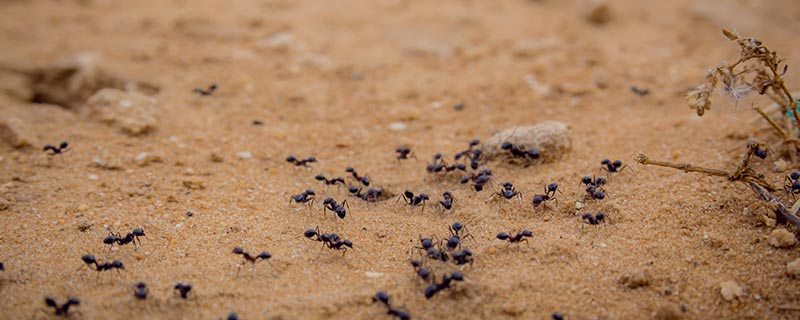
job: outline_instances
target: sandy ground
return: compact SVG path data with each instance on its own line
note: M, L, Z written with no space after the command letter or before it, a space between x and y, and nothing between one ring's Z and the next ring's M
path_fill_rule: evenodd
M800 281L786 275L786 264L798 258L797 247L776 249L766 241L772 231L762 216L767 212L746 187L704 176L633 164L632 156L641 150L652 157L723 168L733 168L748 138L755 134L769 143L770 134L744 101L736 104L720 95L708 115L700 119L685 104L684 92L703 81L704 72L721 61L737 59L738 48L720 34L725 26L759 38L789 61L788 85L800 83L795 67L800 59L800 7L793 1L613 1L607 22L598 24L586 20L586 1L124 1L34 1L4 1L0 6L0 114L7 127L0 145L0 190L3 196L0 230L0 319L45 318L43 297L80 297L73 318L220 319L235 311L242 319L303 318L390 318L370 298L378 290L388 291L393 305L420 319L514 318L543 319L558 311L569 319L716 318L795 319L800 317ZM563 121L572 128L572 149L555 162L522 167L497 160L485 164L495 172L495 186L477 194L455 176L438 178L424 170L436 151L451 157L474 138L486 139L495 131L547 120ZM439 280L445 272L462 270L465 280L427 300L408 259L420 236L444 238L454 221L463 222L474 237L462 243L474 252L474 264L428 263ZM432 195L424 211L390 200L369 204L312 179L316 173L344 177L347 165L369 175L373 184L397 195L407 189ZM572 207L582 194L581 176L599 174L601 158L621 159L633 167L610 180L607 199L590 203L582 212L602 210L612 218L605 226L584 226ZM141 92L149 109L132 109L104 120L88 111L87 97L107 86ZM350 205L345 220L324 214L320 200L311 208L287 204L289 197L309 188ZM355 247L342 255L301 237L303 230L316 227L351 240ZM530 198L549 182L560 183L558 210L533 211ZM111 231L125 234L138 226L146 232L138 248L131 244L109 250L101 241ZM101 261L122 260L125 272L97 272L82 268L81 255L92 253ZM270 251L272 260L237 270L243 259L230 252L236 245L254 253ZM533 230L529 245L516 246L494 239L498 231ZM78 55L83 63L71 79L42 77ZM506 180L523 192L523 201L488 198ZM757 164L778 185L789 170L775 170L776 154ZM289 155L317 157L312 169L295 168L283 160ZM442 212L433 205L447 189L456 197L455 210ZM743 291L730 302L722 298L720 285L733 280ZM48 158L40 147L67 140L68 152ZM392 151L399 145L410 146L418 158L397 162ZM177 297L171 287L178 281L194 285L186 301ZM137 302L131 289L137 281L148 283L148 299ZM622 277L646 274L641 287L632 289L621 282ZM191 89L219 83L213 96L198 96ZM69 95L46 98L48 82ZM630 91L631 85L651 91L644 97Z

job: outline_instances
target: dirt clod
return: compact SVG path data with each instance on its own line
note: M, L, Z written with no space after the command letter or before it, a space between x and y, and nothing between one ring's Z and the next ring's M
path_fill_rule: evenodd
M619 283L624 286L633 289L649 286L651 282L651 278L648 272L644 270L638 270L634 271L631 271L622 275L619 279Z
M134 92L126 92L116 89L102 89L87 99L86 108L87 116L91 119L102 122L117 128L123 132L130 135L135 136L147 133L155 129L157 121L156 110L156 100L143 94Z
M787 263L786 267L786 271L787 275L788 275L795 278L800 278L800 258L799 258L795 260L788 263Z
M536 125L523 126L511 128L498 132L494 134L484 142L483 148L488 158L492 158L505 155L507 151L500 149L501 143L508 141L514 144L523 146L527 149L536 148L540 151L541 155L540 159L544 162L550 162L560 158L565 154L570 151L572 146L571 137L571 130L568 125L562 122L554 121L546 121Z
M769 237L768 241L771 246L778 248L786 248L791 247L795 245L797 240L794 234L783 228L779 228L774 230Z
M727 301L731 301L738 297L742 296L744 293L742 288L737 282L733 281L725 281L720 283L720 293L723 299Z

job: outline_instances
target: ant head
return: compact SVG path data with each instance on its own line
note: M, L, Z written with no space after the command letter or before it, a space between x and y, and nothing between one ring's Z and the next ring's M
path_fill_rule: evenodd
M451 279L459 281L463 281L463 274L460 272L452 272L450 276Z
M473 187L474 187L475 191L478 192L482 191L483 189L483 184L478 183L478 181L476 181L476 182Z
M352 248L353 248L353 244L352 243L349 239L345 239L343 242L345 246Z
M601 200L604 199L605 195L603 191L596 191L594 194L594 198Z
M435 295L438 290L438 288L436 284L430 284L432 285L428 285L425 289L424 294L427 299L429 299Z
M310 238L316 235L318 235L317 231L314 229L307 229L303 234L305 237Z
M800 172L796 171L794 171L790 174L790 178L793 180L797 180L800 179Z
M454 168L462 170L462 171L466 171L466 166L462 163L458 163L454 165Z
M414 259L415 260L411 260L411 265L416 268L420 266L421 264L420 260Z
M452 224L452 229L457 232L461 230L463 228L463 224L461 222L457 221Z
M417 273L418 273L418 275L424 278L426 278L430 276L430 271L428 269L424 268L420 268Z
M513 144L511 142L507 141L506 141L501 144L501 149L505 150L509 150L513 148Z
M337 208L336 212L337 216L341 219L344 219L346 216L346 211L343 206L342 208L341 206Z
M603 159L601 162L602 165L607 165L611 163L612 162L608 159Z
M606 178L601 176L602 177L596 177L594 181L594 185L599 186L604 185L606 182L607 181Z
M112 244L116 241L116 237L112 235L108 235L103 239L103 243L108 245ZM88 262L86 263L90 263L92 262Z
M618 168L622 166L622 162L621 160L617 160L612 163L612 165L616 168Z
M208 89L212 91L217 89L218 85L216 83L212 83L209 87Z
M586 184L586 185L591 184L593 180L592 177L588 176L583 176L581 179L581 183Z
M73 305L80 305L80 300L77 298L71 297L67 300L66 304Z
M229 320L237 320L239 319L238 314L231 312L233 313L230 313L226 319Z
M462 252L463 255L468 256L472 256L473 254L471 250L469 249L463 249Z
M315 193L312 189L308 189L304 191L304 194L309 195L315 195Z
M132 232L134 236L145 236L143 229L139 228L135 228Z
M64 149L68 147L68 142L64 141L63 143L62 141L59 148L61 149Z
M365 176L363 177L362 177L360 181L362 182L360 183L364 183L363 184L368 186L370 183L369 177Z
M121 261L117 260L113 260L111 264L112 268L125 269L124 265Z
M289 155L286 159L287 162L294 162L298 159L293 155Z
M458 246L458 245L460 242L459 237L455 236L453 236L449 238L446 244L446 245L448 248L453 249Z
M558 312L554 312L552 315L552 319L555 320L563 320L564 318L562 314Z
M492 171L489 169L485 169L481 171L480 171L478 175L481 176L490 176L492 175Z
M378 291L373 297L373 302L378 301L379 301L385 304L388 304L389 299L389 295L386 292L382 291Z
M756 147L755 151L754 152L756 156L762 159L765 159L767 155L767 150Z
M476 138L471 141L470 140L469 146L471 147L479 145L481 141L480 140Z
M508 189L512 188L513 186L514 185L510 182L505 182L502 184L503 188Z
M543 196L541 195L535 195L532 201L535 206L541 204L544 200Z
M348 190L350 193L355 194L359 192L361 190L358 187L354 186L350 186L348 189Z
M311 156L313 157L309 157L305 160L308 162L309 162L313 163L317 161L315 157Z
M146 286L145 282L140 282L142 281L135 283L135 287L138 289L142 289L146 288Z
M243 254L244 252L243 248L241 247L235 247L232 252L232 253L237 254Z
M548 191L553 192L555 192L557 190L558 186L558 184L556 183L550 183L547 187Z
M264 251L265 252L261 252L257 257L258 258L265 259L263 260L269 259L273 256L268 252Z
M528 237L532 236L532 231L528 230L524 230L520 233L524 236Z
M45 304L51 307L57 307L57 303L56 302L53 298L49 297L45 297Z
M532 148L527 151L527 155L528 157L533 159L537 159L540 157L540 153L538 149L536 148Z
M421 241L421 246L425 249L429 249L433 247L433 240L430 238L422 238Z
M329 198L324 199L323 204L326 205L334 203L336 201L332 198L328 197Z
M425 200L429 200L429 196L428 195L424 193L420 193L418 196L420 199Z
M444 193L442 194L444 198L447 198L452 197L452 193L449 191L444 191L446 192L442 192Z
M459 181L459 183L464 184L470 180L471 178L471 176L467 175L463 176Z
M400 146L402 147L397 147L395 150L396 153L400 153L405 154L403 153L408 153L410 152L410 148L405 146Z
M351 173L355 171L353 167L348 167L344 170L347 172Z
M597 215L596 213L595 217L598 221L602 221L606 216L603 212L597 212Z
M508 240L506 239L510 238L509 234L505 232L501 232L496 235L497 240L498 239L503 240Z
M88 254L86 255L84 255L80 258L84 261L83 262L87 264L96 263L96 259L94 255Z
M438 153L434 154L433 158L434 160L438 160L442 158L442 154L441 153Z
M480 165L478 161L475 159L473 159L470 163L470 167L474 170L476 170L479 166Z
M326 179L326 178L323 174L319 174L314 177L314 178L319 181L327 180Z

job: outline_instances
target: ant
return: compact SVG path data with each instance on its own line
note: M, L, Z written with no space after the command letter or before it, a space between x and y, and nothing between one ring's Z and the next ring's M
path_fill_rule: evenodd
M235 247L232 252L232 253L240 255L244 256L243 257L245 262L249 262L253 264L255 264L259 259L263 260L267 260L271 258L273 256L268 252L264 251L259 254L255 256L254 256L249 253L244 251L242 247Z
M484 169L477 173L479 174L472 173L461 178L460 183L465 184L470 181L474 182L472 185L476 192L482 191L485 184L489 183L492 175L492 171L488 169Z
M344 250L343 254L346 253L347 249L346 247L353 248L351 241L347 239L341 240L337 233L320 233L318 226L317 228L304 231L304 236L309 239L320 242L323 242L323 247L327 246L329 249L338 250ZM314 240L313 237L317 237Z
M616 160L612 162L611 160L607 159L603 159L601 162L601 169L608 172L609 173L609 177L614 173L618 173L625 169L626 168L628 168L628 165L623 165L622 161L620 160Z
M125 237L120 237L120 234L118 232L116 235L110 232L108 236L103 239L103 243L108 245L111 247L115 242L120 246L125 245L132 242L136 245L142 244L139 238L141 236L146 236L144 232L141 228L135 228L132 232L128 233Z
M455 264L458 265L463 265L469 263L471 267L473 261L473 257L472 259L473 254L471 250L465 248L458 252L455 252L451 253L452 259L453 259Z
M424 293L426 299L430 299L438 292L450 287L452 280L459 281L463 281L463 276L461 272L453 272L449 275L445 274L443 278L441 283L434 283L426 287Z
M440 153L436 153L433 157L433 161L426 166L426 170L430 173L434 173L441 172L447 166L443 159L442 158L442 154Z
M496 236L497 239L507 241L510 243L520 243L524 241L528 245L528 240L524 238L532 237L533 233L529 230L522 230L524 231L517 232L514 236L510 236L509 233L503 232L498 233Z
M456 170L460 170L466 172L466 165L465 165L461 163L456 163L452 165L446 165L442 168L446 171L444 172L451 172Z
M1 261L0 264L0 271L5 271L4 265Z
M800 194L800 172L794 170L791 174L786 176L784 180L785 182L784 189L787 194L791 194L794 199L796 194Z
M137 282L134 286L134 296L138 299L142 300L146 299L149 292L144 282Z
M47 144L43 147L43 151L52 151L52 153L48 153L48 155L54 155L63 153L68 147L68 142L64 141L65 142L61 142L59 146L55 146L48 144Z
M415 196L413 192L409 190L405 190L403 194L401 194L397 201L401 198L407 203L412 206L422 206L422 210L424 211L425 203L430 198L426 193L421 193Z
M353 245L351 241L348 239L341 240L336 233L332 234L331 240L327 242L328 248L334 250L343 250L343 256L346 252L348 247L352 249Z
M202 96L207 96L212 95L214 91L218 88L218 85L215 83L210 84L207 89L199 88L194 88L192 92L197 93Z
M427 268L423 267L421 262L422 261L414 259L416 260L411 260L411 264L415 271L418 277L427 283L432 281L434 280L431 274Z
M454 202L453 194L449 191L445 191L442 195L443 196L443 200L438 202L439 205L443 208L447 210L451 209Z
M315 197L315 193L312 189L308 189L303 192L302 193L291 196L289 202L291 205L291 201L295 201L297 203L308 203L309 208L312 206L315 200L314 195Z
M429 248L426 253L425 257L428 258L433 258L433 260L438 260L446 263L448 261L449 257L447 253L443 250L438 250L434 248Z
M173 290L178 290L179 294L182 299L187 299L188 294L192 289L192 285L179 282L174 285Z
M481 149L472 149L482 142L477 138L470 141L468 149L457 153L454 156L454 160L458 160L463 157L468 159L472 161L476 161L477 159L482 153Z
M596 226L600 224L601 223L605 223L605 220L608 219L606 215L602 212L598 211L594 216L590 213L584 213L582 216L582 220L584 224L594 225Z
M327 210L337 213L336 214L339 218L344 219L347 213L345 207L349 210L349 205L347 204L347 200L343 200L341 204L337 203L333 198L327 197L323 202L323 210L324 214Z
M648 95L650 92L650 90L646 88L640 88L637 86L634 85L630 86L630 91L642 97Z
M405 146L401 146L396 148L394 152L398 154L396 158L399 160L409 159L409 156L411 152L410 148Z
M376 302L381 302L388 308L387 315L394 316L402 320L409 320L410 316L407 312L400 310L392 308L389 301L390 297L386 292L382 291L378 291L372 298L373 303Z
M506 141L501 144L501 150L506 150L510 152L513 158L524 158L537 159L541 156L540 151L536 148L527 149L521 145L516 145L508 141Z
M547 185L544 189L545 193L543 194L535 194L532 200L532 203L535 209L537 207L541 204L553 200L558 201L555 197L556 191L560 192L558 189L558 184L554 182Z
M313 163L317 162L316 158L312 156L305 159L299 159L297 158L293 155L289 155L286 159L286 161L295 165L296 166L301 166L309 168L311 167L307 164L309 163Z
M235 313L235 312L231 312L233 313L230 313L226 319L229 320L239 320L238 314Z
M345 170L346 172L351 173L353 178L365 186L369 186L370 184L370 180L368 176L361 176L357 173L353 167L347 167Z
M606 178L602 177L598 177L594 178L587 176L583 176L581 182L586 185L585 190L587 194L585 196L586 199L601 200L605 198L605 191L601 188L606 182Z
M98 277L100 272L113 269L117 269L118 274L120 270L125 270L124 264L118 260L113 260L112 262L108 262L98 263L94 255L88 254L81 257L83 261L87 266L94 264L95 268L94 270L98 272Z
M49 297L45 297L44 301L46 305L53 308L56 316L62 316L69 317L69 308L73 305L80 305L80 299L72 297L68 297L68 299L66 302L59 306L57 302L53 298Z
M346 185L344 178L340 177L339 177L328 179L322 174L319 174L315 176L315 180L321 181L326 185L337 185L335 184L339 183L342 185Z
M496 192L489 197L500 196L506 199L510 199L516 196L517 197L521 200L522 197L521 192L516 191L512 183L510 182L503 182L501 191L497 192Z
M352 195L357 197L365 201L370 202L377 202L379 198L383 195L383 190L381 189L372 188L368 189L366 193L361 192L362 188L354 186L350 186L348 190Z
M466 227L460 222L456 221L450 226L448 228L452 236L446 241L446 246L449 250L453 250L457 247L460 247L460 241L469 237L474 237L469 233L463 235L459 233L463 228L466 232Z

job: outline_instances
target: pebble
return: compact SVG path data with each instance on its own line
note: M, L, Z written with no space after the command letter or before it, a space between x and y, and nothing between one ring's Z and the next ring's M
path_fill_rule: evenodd
M78 209L79 212L83 212L87 211L90 207L87 204L83 203L85 204L80 204L77 209Z
M252 157L252 153L249 151L243 151L236 153L237 157L244 159L248 159Z
M385 274L378 272L366 271L365 274L366 277L373 278L381 277Z
M641 270L634 270L636 271L631 271L621 276L619 280L620 284L629 288L634 289L647 286L651 283L651 278L647 271Z
M99 178L100 177L96 174L89 174L88 177L89 180L98 180Z
M156 111L156 100L149 96L135 92L128 92L116 89L108 88L100 90L90 97L88 99L86 103L86 112L89 118L104 123L121 130L122 132L132 136L142 135L154 130L157 122Z
M727 301L731 301L734 299L743 295L743 290L739 284L734 281L725 281L720 283L720 293L723 299Z
M534 125L513 127L496 133L486 140L482 146L484 153L489 160L501 155L504 156L509 154L508 151L500 149L501 143L508 141L514 144L523 146L527 149L536 148L540 151L541 157L536 161L550 162L558 159L571 150L571 129L564 123L556 121L547 121Z
M200 190L204 189L204 186L202 180L196 179L190 179L186 180L183 180L182 183L184 187L195 190Z
M800 278L800 258L797 259L791 262L787 263L786 269L787 275L788 275L795 278Z
M768 241L771 246L778 248L786 248L794 246L796 243L796 238L794 234L790 232L783 228L778 228L773 231L770 236Z
M607 0L589 0L584 2L583 12L584 18L589 22L597 25L601 25L606 23L611 20L611 11L610 6Z
M388 125L388 129L391 131L401 131L406 129L407 128L407 124L404 122L400 121L396 121L394 122L393 122Z
M161 162L162 160L160 156L146 152L140 152L134 159L134 163L140 167L144 167L152 163L157 162Z
M211 162L220 163L224 161L224 159L220 154L216 152L212 152L210 155Z
M94 223L85 219L80 219L78 222L78 227L79 231L84 232L92 227Z

